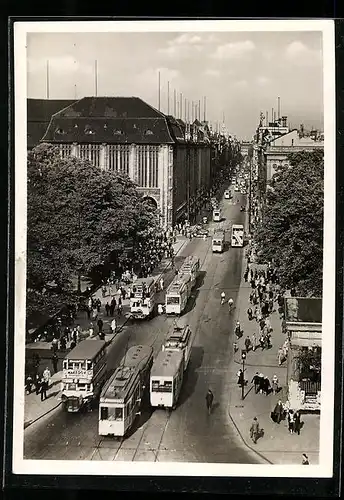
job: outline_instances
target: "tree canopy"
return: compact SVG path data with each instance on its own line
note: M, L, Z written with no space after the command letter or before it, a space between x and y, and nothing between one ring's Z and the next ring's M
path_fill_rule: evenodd
M28 308L37 308L42 298L42 304L48 305L47 291L49 284L54 283L54 294L59 293L63 298L71 292L71 279L88 273L96 266L103 264L114 249L121 248L128 239L144 234L157 227L158 215L137 190L135 185L126 174L118 172L103 171L88 161L72 157L61 158L57 148L49 145L38 145L28 156L27 270Z
M261 260L273 262L278 269L282 286L288 289L294 288L297 294L301 296L322 296L323 247L324 162L323 157L323 152L317 151L307 152L303 151L289 155L289 167L280 167L272 179L271 186L267 193L267 202L263 210L262 219L257 231L257 242Z

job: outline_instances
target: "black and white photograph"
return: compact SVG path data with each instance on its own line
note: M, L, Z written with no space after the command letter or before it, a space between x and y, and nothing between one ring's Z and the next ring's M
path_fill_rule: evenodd
M335 108L334 22L330 20L238 21L189 21L52 21L14 22L15 146L15 270L13 466L14 474L225 476L280 477L332 477L333 464L335 301Z

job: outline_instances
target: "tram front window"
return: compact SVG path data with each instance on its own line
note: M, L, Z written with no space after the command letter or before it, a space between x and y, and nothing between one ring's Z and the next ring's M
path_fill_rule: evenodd
M180 298L177 296L168 296L167 299L167 304L179 304Z

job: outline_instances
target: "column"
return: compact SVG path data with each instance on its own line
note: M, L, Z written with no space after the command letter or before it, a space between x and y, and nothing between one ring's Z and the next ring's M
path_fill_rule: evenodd
M79 157L79 147L77 143L73 143L71 149L71 156L78 157Z
M146 162L147 176L146 187L150 187L151 185L151 179L150 160L150 154L149 156L150 151L150 147L149 144L146 148L145 154L146 156Z
M120 171L121 169L121 146L117 145L116 147L117 151L116 149L117 161L117 171Z
M101 170L108 170L108 147L104 142L100 147L100 152L99 165Z
M137 155L135 143L130 145L129 156L129 176L132 181L137 182Z

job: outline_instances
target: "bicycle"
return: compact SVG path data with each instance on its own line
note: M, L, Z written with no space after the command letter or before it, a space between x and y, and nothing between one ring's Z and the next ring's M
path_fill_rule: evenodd
M229 311L230 314L233 308L234 303L233 299L230 298L228 301Z

